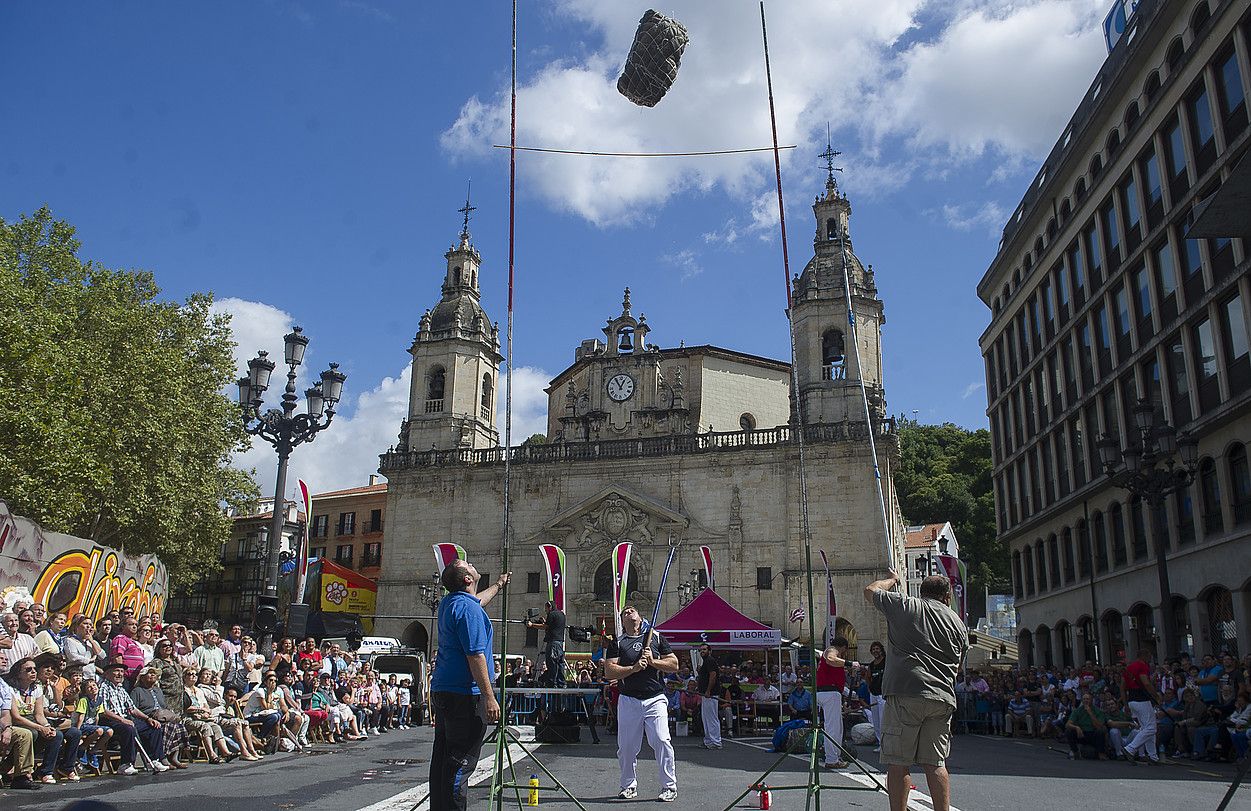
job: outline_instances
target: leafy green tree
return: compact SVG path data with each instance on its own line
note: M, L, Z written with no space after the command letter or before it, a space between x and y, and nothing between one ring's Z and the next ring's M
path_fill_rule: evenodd
M991 434L985 429L970 431L953 424L927 425L905 419L900 422L901 465L894 478L902 510L908 524L951 522L961 547L961 556L968 566L972 592L976 593L987 587L992 591L1006 591L1010 586L1008 550L997 540L992 483Z
M195 294L182 304L161 300L151 272L111 270L79 259L75 229L45 208L12 224L0 219L0 398L0 494L15 512L52 529L107 544L130 554L156 553L168 566L173 585L186 585L215 570L232 526L222 507L248 508L258 494L249 474L230 467L230 455L248 442L235 406L222 392L235 376L228 316L210 313L211 295Z
M546 435L541 433L535 433L522 442L522 446L543 445L548 444L548 439Z

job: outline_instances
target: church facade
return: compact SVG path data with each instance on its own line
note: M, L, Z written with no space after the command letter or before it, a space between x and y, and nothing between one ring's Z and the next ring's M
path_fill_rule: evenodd
M659 347L626 289L619 314L607 319L600 338L580 342L573 363L550 381L547 443L512 448L510 619L543 605L541 543L555 543L565 550L570 624L611 628L609 552L621 540L635 542L629 597L647 614L653 605L670 538L682 543L662 601L662 619L679 610L683 579L698 587L702 578L699 545L711 546L717 591L741 612L781 630L786 637L807 636L807 626L788 622L791 609L806 605L798 445L788 363L711 345ZM813 257L793 285L799 406L802 410L808 503L818 615L825 607L819 549L828 555L838 597L839 629L862 649L885 634L884 622L860 597L864 585L903 558L903 527L892 479L900 452L894 422L886 417L880 335L885 318L872 273L852 251L848 226L852 206L831 175L813 205L816 222ZM458 542L488 581L501 570L504 452L494 423L501 343L479 300L480 256L466 228L448 253L440 301L422 316L413 345L410 402L397 445L381 456L380 472L388 478L388 548L379 585L377 631L421 646L432 630L415 584L428 581L435 570L431 543ZM843 263L860 344L851 352ZM881 472L888 528L884 533L873 462ZM509 652L523 650L521 632L511 630ZM867 421L859 382L863 375L872 419ZM870 450L869 433L876 439L876 461Z

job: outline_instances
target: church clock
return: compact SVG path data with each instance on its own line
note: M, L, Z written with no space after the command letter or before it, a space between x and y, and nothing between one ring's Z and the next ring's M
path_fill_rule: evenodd
M606 386L606 392L609 398L615 402L623 402L631 397L634 392L635 387L635 383L633 379L630 375L623 373L619 373L609 379Z

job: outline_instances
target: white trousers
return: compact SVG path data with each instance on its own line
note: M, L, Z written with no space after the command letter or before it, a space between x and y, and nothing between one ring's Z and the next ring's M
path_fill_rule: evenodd
M885 697L870 694L870 719L874 728L878 744L881 745L882 735L882 724L885 706Z
M823 725L825 734L842 746L843 739L842 695L840 691L834 690L817 692L817 699L823 715ZM826 739L824 742L825 764L833 764L841 759L841 751Z
M1157 721L1154 705L1149 701L1130 701L1128 705L1129 710L1139 727L1126 747L1127 751L1136 756L1146 756L1153 760L1158 760L1158 752L1156 739L1157 731Z
M620 785L622 789L637 788L636 763L645 732L650 746L656 754L661 788L677 790L674 752L668 729L667 697L661 694L643 701L624 695L619 696L617 712L618 757L621 775Z
M719 713L719 702L717 698L705 696L701 698L701 716L704 732L703 743L708 746L722 746L722 742Z

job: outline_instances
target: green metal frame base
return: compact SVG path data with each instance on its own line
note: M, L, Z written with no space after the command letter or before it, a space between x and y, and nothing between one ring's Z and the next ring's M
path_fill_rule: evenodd
M820 791L864 791L888 793L886 788L874 773L870 772L866 766L840 743L835 741L823 729L813 726L807 736L810 742L810 754L808 768L808 782L804 784L769 786L770 791L804 790L808 792L805 808L811 809L815 798L816 811L820 811ZM818 764L818 735L837 749L843 759L855 767L873 782L873 786L854 785L850 786L840 786L826 785L821 782L821 768ZM785 752L739 795L725 807L722 811L733 811L744 798L763 783L765 778L779 768L793 753Z
M502 811L504 800L504 790L513 789L519 811L524 811L521 790L531 791L535 787L517 782L514 762L508 745L510 741L518 745L525 754L554 785L536 787L541 792L556 792L563 793L582 811L588 811L577 797L548 769L536 755L502 720L484 742L495 744L495 763L489 800L492 808ZM506 783L503 778L503 768L505 759L511 780Z

